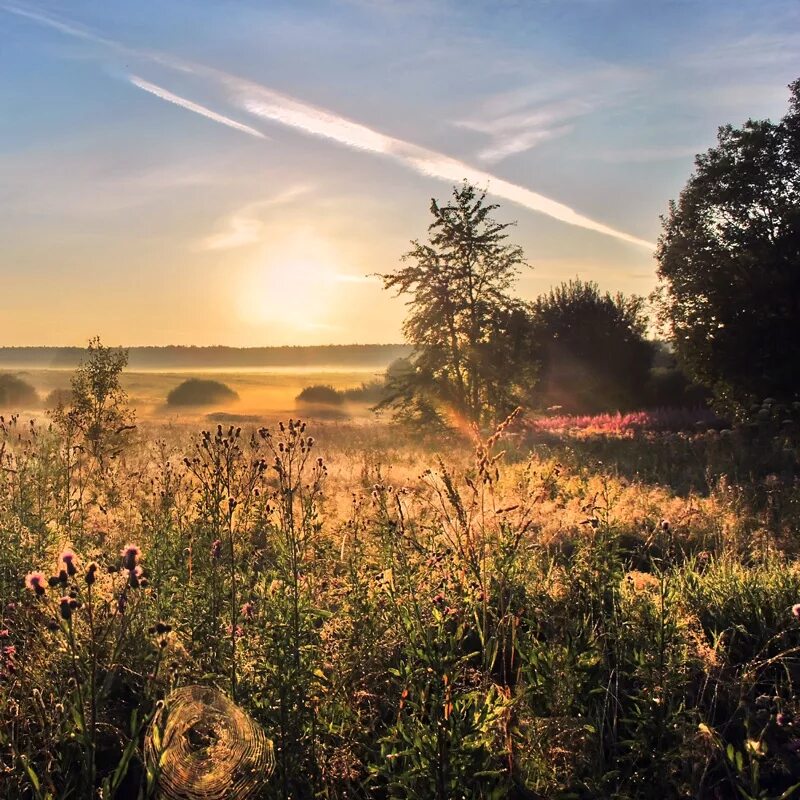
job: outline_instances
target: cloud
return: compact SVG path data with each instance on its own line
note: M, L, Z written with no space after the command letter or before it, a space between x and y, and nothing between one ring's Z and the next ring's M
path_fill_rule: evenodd
M484 187L493 195L568 224L586 229L650 249L656 247L653 243L614 228L584 215L566 205L528 189L497 177L446 155L382 133L328 110L319 108L261 85L201 64L185 62L172 56L127 48L127 52L182 72L209 79L227 88L233 101L253 115L299 130L307 134L328 139L350 148L389 157L423 175L448 182L457 182L464 179ZM59 30L65 34L108 44L118 50L123 46L100 37L96 37L70 25L52 20L44 14L20 11L18 7L2 6L7 10ZM230 242L252 237L252 228L244 226ZM180 106L187 102L178 97Z
M379 132L331 112L283 95L261 85L226 74L223 80L232 93L232 100L254 115L298 129L307 134L329 139L345 146L389 157L424 175L449 182L458 182L464 179L487 189L489 193L571 225L584 228L653 250L655 244L613 228L579 213L568 206L521 186L509 182L454 158Z
M268 199L251 203L241 208L224 220L223 229L202 239L196 248L205 251L227 250L258 243L262 240L264 232L266 226L259 212L271 207L288 204L298 198L311 192L312 187L304 184L299 184L283 191Z
M495 163L509 156L527 151L542 142L566 134L572 130L572 120L592 110L592 104L586 101L574 100L565 100L557 102L543 104L533 108L523 108L512 113L493 115L482 112L479 116L455 122L457 126L488 135L491 140L490 145L479 152L478 157L484 162Z
M247 125L238 122L228 117L218 113L206 107L174 94L165 89L136 76L132 75L127 78L133 85L161 99L181 107L219 123L262 140L267 138L263 133Z

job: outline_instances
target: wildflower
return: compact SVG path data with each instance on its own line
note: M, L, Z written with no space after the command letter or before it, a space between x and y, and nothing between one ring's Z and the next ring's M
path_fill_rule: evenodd
M793 605L791 610L793 615L796 619L800 620L800 603L796 603L798 604Z
M46 590L45 585L45 576L40 572L29 572L25 578L25 586L30 590L35 592L37 596L41 596L45 594Z
M212 542L211 549L211 558L214 560L218 560L221 556L222 542L218 538Z
M91 562L88 567L85 576L85 581L88 586L90 586L94 584L96 580L96 573L98 566L96 562Z
M666 519L662 519L660 523L660 527L663 532L665 533L669 533L671 528L670 522Z
M137 560L140 556L141 552L137 546L129 544L122 549L121 554L123 562L123 566L125 569L132 570L136 568Z
M75 564L76 555L71 549L67 548L62 551L60 557L60 561L64 563L67 572L70 577L74 576L77 571Z
M65 596L60 599L59 604L59 609L61 617L66 621L69 621L71 618L73 609L72 602L72 598Z
M128 583L134 589L147 584L142 582L144 581L142 566L137 566L129 570L129 576Z
M776 715L776 724L780 727L785 727L792 724L792 717L788 714L782 712Z

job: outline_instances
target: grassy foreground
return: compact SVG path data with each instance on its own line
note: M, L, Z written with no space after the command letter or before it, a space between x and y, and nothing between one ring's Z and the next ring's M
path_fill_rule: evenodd
M144 738L163 697L174 687L197 683L218 687L247 711L275 743L276 768L264 796L279 798L681 798L792 798L800 778L800 563L797 559L800 512L796 444L784 437L647 432L579 437L501 432L482 442L435 438L414 441L390 425L282 424L268 429L215 427L205 433L148 423L131 449L101 469L87 454L44 426L6 418L0 428L0 794L4 798L156 797L159 767L144 760Z

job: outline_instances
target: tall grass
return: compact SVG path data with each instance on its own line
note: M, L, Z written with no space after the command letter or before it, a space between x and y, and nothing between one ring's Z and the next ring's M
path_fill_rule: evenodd
M0 427L0 589L3 593L0 632L0 795L10 798L154 797L159 775L143 757L143 737L161 699L176 687L193 683L213 684L241 704L274 741L277 766L268 794L275 798L792 797L800 780L800 708L794 683L800 674L800 571L795 555L800 511L795 444L784 438L777 445L682 434L704 486L670 486L673 467L654 458L677 446L672 434L586 441L537 441L533 455L504 426L486 440L415 443L393 427L329 425L313 432L301 421L250 430L222 426L195 434L180 428L145 429L126 451L100 471L72 433L6 418ZM788 462L770 472L736 471L736 465L779 457Z

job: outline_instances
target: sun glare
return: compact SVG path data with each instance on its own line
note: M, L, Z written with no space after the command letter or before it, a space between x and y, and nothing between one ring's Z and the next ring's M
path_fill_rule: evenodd
M337 279L340 269L336 252L331 243L311 231L298 231L283 241L268 245L255 262L250 265L242 283L242 292L239 297L240 315L244 322L261 327L282 327L294 332L318 331L331 328L331 312L335 309L340 289Z

